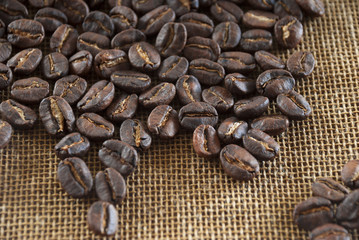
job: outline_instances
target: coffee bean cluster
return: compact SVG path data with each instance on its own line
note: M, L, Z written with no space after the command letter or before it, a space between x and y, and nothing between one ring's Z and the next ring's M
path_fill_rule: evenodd
M315 61L311 52L294 52L286 62L269 52L276 43L283 48L295 48L303 39L303 11L310 16L316 17L324 14L324 6L320 0L235 0L227 1L205 0L101 0L29 0L28 4L38 9L33 21L29 16L27 7L18 0L0 0L0 89L10 89L11 98L0 103L0 149L10 141L13 129L31 129L39 118L48 133L61 139L55 147L55 153L62 160L58 167L58 179L63 189L74 198L86 197L94 188L100 200L91 206L88 213L89 228L98 235L114 235L117 229L118 216L114 204L120 204L126 195L126 177L135 171L142 152L149 149L154 136L164 139L174 138L179 131L185 129L193 132L193 144L195 152L200 156L210 158L219 157L225 173L238 180L251 180L259 173L259 162L275 159L281 146L271 137L285 132L289 125L289 120L305 120L311 113L311 107L303 96L294 90L296 80L309 76L314 69ZM94 181L85 162L81 159L90 149L91 142L103 142L98 154L100 161L108 168L97 173ZM49 45L51 52L45 57L39 47L46 35L50 36ZM262 116L273 100L282 114ZM135 118L138 108L148 109L149 113L146 123ZM93 72L99 79L90 86L86 79ZM45 80L31 76L39 67ZM176 97L182 108L177 109L169 105ZM104 4L111 7L107 13L95 9ZM316 204L330 209L328 201L324 200ZM219 117L231 115L218 125ZM118 126L120 139L113 138ZM32 108L38 106L39 116Z

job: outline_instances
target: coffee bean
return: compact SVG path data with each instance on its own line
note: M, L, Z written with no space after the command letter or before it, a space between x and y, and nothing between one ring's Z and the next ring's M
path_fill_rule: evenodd
M164 3L164 0L148 0L144 1L138 0L132 0L132 6L135 11L141 13L147 13L156 8L160 6Z
M116 72L111 75L111 80L114 84L117 87L127 92L132 93L141 93L146 90L150 86L151 82L151 78L147 75L143 73L134 71L118 71L120 72Z
M214 126L217 124L218 120L218 114L215 108L209 104L204 102L194 102L186 105L180 109L179 114L179 118L181 126L192 131L193 131L200 125L209 125Z
M27 130L32 128L37 120L37 116L35 112L30 108L19 103L13 100L9 99L10 100L3 101L0 105L0 113L3 119L4 120L11 124L14 128L23 129Z
M85 50L89 51L92 55L92 56L96 56L101 50L108 49L110 46L110 39L106 36L91 32L85 32L80 35L77 40L77 49L78 51Z
M104 0L89 0L89 4L90 8L96 8L100 7L101 4L104 4Z
M126 182L120 173L115 170L116 169L111 168L107 168L103 171L101 171L96 174L95 181L95 185L96 193L99 199L104 201L111 202L116 204L120 204L126 196Z
M293 88L295 84L295 80L291 74L291 73L285 70L279 69L274 69L272 70L268 70L259 75L256 82L256 86L258 93L272 99L277 97L278 95L282 93L286 93L293 89Z
M259 129L260 130L270 135L275 136L273 135L278 135L286 131L289 126L289 121L287 117L282 115L267 115L269 116L265 116L257 118L252 121L251 128Z
M222 22L216 26L212 35L212 39L219 44L220 48L224 50L229 50L234 48L239 44L241 37L241 30L239 26L236 23L232 22Z
M136 14L131 8L124 6L115 6L109 13L116 30L116 32L120 32L125 30L127 29L134 28L137 26L138 18Z
M95 71L97 75L101 78L110 78L111 75L116 71L124 70L128 70L130 66L127 55L124 51L115 49L111 49L109 50L103 50L99 52L96 56L94 60Z
M148 36L154 35L157 34L164 25L169 22L173 22L175 19L175 13L169 6L165 5L156 8L149 12L148 12L139 19L138 24L138 29L142 31ZM146 2L155 1L157 0L150 0Z
M69 75L56 81L54 88L53 93L54 96L58 96L64 99L71 105L73 105L79 101L80 99L84 94L87 88L87 84L86 80L82 78L75 75Z
M54 4L55 0L29 0L29 4L34 7L36 8L40 8L52 6Z
M207 7L205 8L209 7L217 1L215 0L199 0L200 7Z
M311 108L309 104L304 97L295 91L293 90L292 90L287 93L283 93L278 95L276 100L278 108L283 114L287 116L291 119L298 120L303 120L307 118L311 115Z
M325 13L325 8L323 2L320 0L296 0L297 4L309 15L315 17L319 17L324 15Z
M200 125L194 130L193 137L193 146L196 153L198 155L201 157L209 158L216 157L219 153L221 149L220 141L217 134L216 130L210 125Z
M154 108L157 106L170 104L174 98L176 94L176 90L175 86L171 83L163 82L144 92L139 96L139 103L145 107L146 108Z
M78 34L77 30L73 27L71 25L63 24L56 29L52 36L50 40L50 47L52 51L55 51L64 54L65 56L69 56L73 54L75 52L76 48L76 43L79 35Z
M211 6L210 10L211 14L216 21L219 22L225 22L229 21L233 22L238 23L240 22L243 16L243 12L241 8L234 3L229 1L218 1Z
M67 24L68 20L65 14L59 10L54 8L47 7L45 8L39 9L35 15L34 19L42 24L46 32L53 32L59 27L63 24Z
M116 7L117 6L125 6L131 8L132 6L132 0L108 0L108 5L112 8Z
M187 30L187 35L188 37L199 36L204 37L208 37L212 34L214 26L213 22L207 15L199 13L193 12L182 15L179 19L179 21L184 24Z
M244 51L253 52L261 50L267 50L272 49L273 40L272 35L269 31L264 30L260 29L253 29L247 31L243 33L240 41L240 46Z
M181 16L191 11L191 9L197 9L199 6L199 1L197 0L187 0L183 1L179 0L166 0L166 2L169 6L171 8L175 11L176 16Z
M299 51L295 52L288 58L287 63L287 68L288 70L294 77L301 78L309 76L312 72L315 66L316 61L315 61L314 57L311 52L302 52Z
M127 52L133 44L140 42L146 41L146 35L139 30L135 29L128 29L119 33L112 39L111 43L111 47L113 48L122 50Z
M89 51L84 50L78 52L71 57L70 56L69 62L69 66L70 72L76 75L83 76L87 75L90 71L92 67L92 65L93 57Z
M67 75L69 71L69 63L67 59L63 54L56 52L49 54L43 58L41 66L42 72L45 78L51 80L55 80L63 77Z
M180 77L186 74L188 69L189 63L186 58L174 55L165 59L162 63L158 71L158 76L160 80L164 81L173 82L177 81Z
M82 28L84 32L93 32L106 36L110 38L114 33L115 28L114 23L113 23L111 18L106 14L100 11L91 11L85 18L82 24Z
M340 202L344 200L346 196L351 191L339 183L330 178L318 178L312 185L312 190L314 195L317 196L325 198L335 203L336 202Z
M13 79L13 74L10 68L8 67L4 64L0 63L0 90L5 89L10 85Z
M351 237L347 230L341 226L334 224L326 224L316 228L310 233L309 238L311 240L349 240L352 238Z
M183 52L183 54L189 61L200 58L204 58L208 59L212 61L216 61L221 51L220 47L217 42L213 40L208 38L198 37L193 37L189 38Z
M269 103L270 103L268 98L263 96L255 96L250 98L237 101L234 105L234 112L237 117L241 119L245 119L254 118L261 116L262 114L268 110Z
M4 0L0 1L0 19L7 25L11 23L13 21L19 19L26 18L28 15L28 9L23 4L16 0Z
M279 145L271 136L260 130L256 129L252 129L248 131L248 133L244 136L243 137L243 144L247 151L248 151L255 157L259 160L264 161L273 160L278 154L280 150L280 146Z
M211 105L216 108L217 111L221 113L228 111L234 104L234 100L232 94L225 88L218 86L213 86L211 87L203 90L202 95L202 97L203 101Z
M274 5L276 1L274 0L247 0L247 2L255 8L257 9L266 10L272 10Z
M44 28L41 23L33 20L27 19L20 19L12 22L8 25L7 30L8 34L7 36L7 40L13 45L20 48L26 48L38 46L40 44L41 44L45 36L45 32Z
M84 19L89 13L89 8L87 4L82 0L64 0L58 1L59 0L55 1L54 7L58 9L64 13L67 17L70 24L75 25L82 23Z
M218 135L221 141L222 142L226 144L234 143L239 143L244 135L246 134L248 130L248 126L247 122L243 121L241 121L235 117L230 117L226 119L220 124L220 125L218 129Z
M130 95L124 92L122 92L119 96L115 98L115 99L107 109L106 111L106 115L111 121L120 122L133 117L135 115L138 105L138 97L135 93Z
M81 134L87 137L91 140L96 141L103 141L112 138L114 133L114 125L99 115L94 113L84 113L77 119L76 124L78 129Z
M223 52L219 57L217 62L223 66L226 70L227 72L236 73L247 73L251 72L256 68L256 64L255 59L251 54L243 52Z
M265 70L276 69L284 69L285 67L285 63L278 57L268 52L261 50L262 51L257 51L254 56L255 56L255 59L259 66L265 71Z
M103 201L98 201L94 203L93 203L90 208L88 212L87 218L89 229L95 233L96 234L106 236L110 236L114 235L117 231L118 225L118 214L116 208L111 204L107 202Z
M186 44L187 35L187 31L185 26L181 23L177 23L172 22L168 23L167 23L162 27L157 36L155 45L161 56L165 57L169 57L169 56L178 54L182 51Z
M1 63L7 60L11 56L12 52L12 46L10 42L9 42L5 39L0 39L0 63Z
M41 100L49 95L50 90L48 82L36 77L32 77L30 78L19 80L14 82L11 88L11 97L16 100L20 102L32 104L39 103Z
M90 148L90 143L88 139L84 136L83 136L79 133L75 132L67 135L62 139L58 142L54 149L56 154L59 158L63 159L71 157L82 157L86 155Z
M345 185L351 188L359 188L359 160L352 160L348 162L344 165L344 166L341 173L341 177Z
M140 152L144 151L150 148L152 141L152 139L145 126L142 122L136 119L127 119L121 124L120 131L120 135L121 141L122 141L130 145Z
M198 59L192 60L190 63L189 70L189 74L195 76L200 82L201 83L207 85L215 85L220 83L223 79L225 75L225 71L223 67L220 64L207 59L200 58Z
M6 26L4 22L0 19L0 37L1 39L4 35L6 31Z
M256 81L253 79L247 77L239 73L233 73L227 75L224 80L225 86L232 94L239 96L247 95L253 93L256 89Z
M139 42L141 43L137 43L133 44L129 50L128 57L129 55L129 60L132 66L142 71L152 71L157 70L160 66L161 62L161 58L160 55L156 49L150 44L146 42Z
M184 105L186 105L193 102L200 102L201 100L202 89L200 84L197 78L191 75L182 75L184 76L180 77L176 83L176 90L178 97L179 101Z
M0 119L0 149L2 149L6 147L9 143L11 139L13 131L13 130L10 124L7 122Z
M294 217L294 221L300 229L308 230L312 230L319 226L329 223L334 223L334 219L333 208L330 201L324 198L318 197L312 197L300 203L295 207L293 215Z
M220 158L221 164L225 172L230 176L236 180L247 181L252 180L259 172L259 163L248 151L243 148L235 144L231 144L226 146L221 150L220 154Z
M347 196L337 207L336 212L336 218L338 223L342 226L346 228L353 229L358 229L359 225L359 208L358 204L359 198L359 190L355 190L350 193Z
M297 0L278 0L274 6L274 13L277 15L281 18L288 16L293 16L299 20L300 21L302 21L303 17L303 14L301 10L296 1Z
M257 10L251 10L247 12L246 12L243 17L243 21L242 21L245 26L251 28L271 29L272 29L279 18L278 15L274 14L270 12Z
M174 138L177 133L178 133L180 126L179 120L178 119L178 115L177 111L170 106L168 105L160 105L155 108L152 111L148 117L147 122L147 126L150 132L158 136L162 139L167 139Z
M114 98L115 91L115 87L112 82L106 81L107 80L102 80L95 83L77 104L77 108L81 111L86 112L99 112L107 108L111 103Z
M292 16L286 16L281 19L275 24L274 31L277 42L282 46L286 48L293 48L297 46L301 41L303 34L303 26L300 22L299 20Z
M26 75L30 74L35 71L39 64L40 64L42 57L42 52L40 49L34 48L30 48L21 51L8 60L7 65L8 67L12 68L14 73L18 74L22 74Z

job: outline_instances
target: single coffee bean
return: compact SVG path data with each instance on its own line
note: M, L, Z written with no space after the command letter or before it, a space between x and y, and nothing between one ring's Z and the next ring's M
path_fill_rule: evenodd
M261 50L267 50L272 49L273 39L272 34L268 31L260 29L253 29L247 31L243 33L240 42L240 47L245 51L253 52Z
M235 117L230 117L226 119L220 124L220 125L218 129L218 135L221 141L226 144L234 143L239 143L244 135L246 134L248 130L248 126L247 122L243 121L241 121Z
M71 107L63 98L56 96L51 96L42 100L39 107L39 111L40 117L45 128L49 134L59 136L63 136L67 133L73 132L75 125L75 116Z
M92 231L96 234L106 236L110 236L114 235L117 231L118 225L118 214L116 208L111 204L107 202L103 201L98 201L94 203L93 203L88 211L87 220L89 228Z
M108 50L103 50L97 54L94 60L95 71L97 75L101 78L110 78L111 75L116 71L124 70L128 70L130 66L127 55L124 51L115 49L112 49Z
M30 108L19 103L13 100L9 99L10 100L3 101L0 105L0 114L4 120L11 124L14 128L23 129L27 130L32 128L37 120L37 116L35 112Z
M4 61L8 60L12 53L12 46L10 42L9 42L5 39L0 39L0 63L4 62Z
M235 48L239 43L241 39L241 30L239 26L236 23L232 22L222 22L215 27L212 37L213 40L218 43L222 50L229 50Z
M280 150L280 146L271 136L260 130L256 129L252 129L248 131L248 133L244 136L243 137L243 144L246 150L248 151L255 157L259 160L264 161L273 160L278 154Z
M288 16L293 16L299 20L300 21L302 21L303 17L303 14L301 10L296 1L297 0L279 0L275 3L274 8L274 13L280 17L281 18Z
M198 37L192 37L187 40L187 43L183 51L183 55L190 61L200 58L204 58L208 59L212 61L216 61L221 52L221 49L218 43L211 39L207 38L200 37L196 36Z
M112 168L107 168L103 171L101 171L96 174L95 181L95 185L96 193L99 199L104 201L111 202L116 204L120 204L126 196L126 182L122 175L114 169Z
M163 26L159 32L156 39L156 43L155 45L161 56L165 57L169 57L169 56L178 54L182 51L186 44L187 35L187 31L185 26L181 23L178 23L170 22L163 25Z
M8 67L4 64L0 63L0 90L5 89L10 85L13 79L13 74L10 68Z
M256 81L253 79L247 77L239 73L233 73L227 75L224 80L225 86L232 94L239 96L247 95L253 93L256 89Z
M353 229L358 229L359 225L359 208L358 204L359 198L359 190L355 190L350 193L347 196L337 207L336 212L336 216L335 216L338 223L342 226L346 228Z
M107 37L103 35L91 32L85 32L80 35L77 39L77 49L78 51L85 50L89 51L92 55L92 56L96 56L101 50L108 49L110 46L110 39Z
M114 125L99 115L94 113L84 113L77 119L76 124L78 129L81 134L87 137L91 140L96 141L103 141L112 138L114 133Z
M196 153L198 155L201 157L209 158L216 157L220 152L221 148L220 141L218 137L217 133L213 126L209 125L200 125L194 130L193 137L193 146Z
M13 21L19 19L26 18L28 15L28 10L25 5L16 0L4 0L0 1L0 19L7 25L11 23Z
M288 58L287 63L287 68L290 73L295 77L300 78L306 77L310 75L314 69L316 61L315 61L314 57L311 52L304 52L299 51L295 52Z
M132 66L142 71L152 71L156 70L160 67L161 61L161 59L160 55L156 49L150 44L146 42L139 42L141 43L136 43L132 45L130 49L128 54L129 60Z
M6 147L9 143L11 139L13 131L13 130L10 124L7 122L0 119L0 149L2 149Z
M7 36L7 40L13 45L19 48L26 48L33 47L37 46L41 44L45 36L45 32L44 28L41 23L33 20L27 19L20 19L12 22L8 25L7 30L8 34Z
M243 12L241 8L234 3L230 1L218 1L211 6L210 10L211 14L216 21L219 22L225 22L229 21L233 22L238 23L240 22L243 16Z
M63 24L66 24L68 20L65 14L59 10L54 8L48 7L43 8L39 9L35 15L34 19L42 24L46 32L53 32L59 27Z
M286 16L281 19L275 24L274 31L276 39L280 45L286 48L293 48L297 46L301 41L303 34L303 25L301 24L299 20L292 16Z
M268 98L263 96L255 96L250 98L237 101L234 105L234 112L237 117L241 119L245 119L254 118L261 116L262 114L268 110L269 103L270 103Z
M140 42L146 41L146 35L139 30L137 29L128 29L119 33L112 39L111 43L111 47L115 49L119 49L128 52L128 51L133 44Z
M156 106L163 105L167 105L171 103L174 98L176 94L176 90L175 85L171 83L163 82L144 92L139 96L139 103L145 107L146 108L155 108Z
M296 0L297 4L301 7L300 8L304 10L306 14L307 14L314 17L319 17L324 15L325 13L325 8L323 2L320 0Z
M21 51L8 60L7 65L8 67L12 68L14 73L18 74L22 74L26 75L30 74L35 71L39 64L40 64L42 57L42 52L40 49L34 48L29 48L31 49L26 49Z
M76 43L79 35L78 34L77 30L73 27L71 25L63 24L56 29L52 36L50 40L50 49L57 52L61 53L66 56L70 56L71 55L75 52L76 48Z
M141 93L145 91L150 86L151 82L151 78L147 75L143 73L134 71L120 71L113 73L111 76L111 80L114 84L114 85L122 90L123 90L130 93Z
M234 103L234 99L231 93L225 88L218 86L213 86L211 87L203 90L202 95L202 97L203 101L211 105L216 108L217 111L221 113L228 111L229 109L233 107Z
M318 197L312 197L300 203L295 207L293 215L294 217L294 221L300 229L308 230L309 231L314 229L319 226L323 225L327 223L333 223L334 221L333 207L330 201L324 198Z
M176 82L179 78L187 73L188 69L189 63L186 58L174 55L165 59L162 63L158 71L158 76L160 80L165 81L172 82Z
M84 19L89 13L89 8L85 1L81 0L56 0L54 6L56 8L63 12L67 17L70 24L75 25L82 23Z
M147 13L156 8L160 6L164 3L164 0L148 0L144 1L140 0L132 0L132 6L135 11L141 13Z
M192 60L190 63L189 70L189 74L195 76L200 82L201 83L207 85L215 85L220 83L223 79L225 75L225 71L223 67L220 64L207 59L200 58L198 59Z
M247 0L248 3L252 6L257 9L266 10L272 10L276 1L274 0Z
M81 111L86 112L99 112L107 108L111 103L114 98L115 91L115 87L112 82L111 82L104 80L100 80L102 81L99 81L94 84L77 104L77 108Z
M243 17L243 23L246 27L253 28L268 29L272 29L277 21L279 20L279 16L270 12L258 10L251 10L247 12L246 12Z
M115 27L116 32L120 32L125 30L127 29L134 28L137 26L138 18L136 14L131 8L124 6L117 6L113 8L112 8L109 14Z
M79 133L75 132L67 135L62 139L61 139L55 147L55 152L56 154L59 158L63 159L71 157L82 157L86 155L90 148L90 143L88 139L84 136L83 136Z
M183 105L186 105L193 102L199 102L201 101L201 97L202 89L200 84L197 78L191 75L182 75L184 76L180 77L176 83L176 90L178 97L180 101Z
M76 75L83 76L87 75L90 71L92 67L92 65L93 57L89 51L84 50L78 52L71 57L70 56L69 62L69 66L70 72Z
M147 126L150 132L158 136L162 139L167 139L174 138L177 133L178 133L180 126L179 120L178 119L178 115L177 111L170 106L168 105L160 105L155 108L152 111L148 117L147 122Z
M278 57L266 51L260 50L255 53L255 59L259 66L265 71L265 70L276 69L284 69L285 67L285 63Z
M221 150L220 154L220 158L221 164L225 172L230 176L236 180L247 181L252 180L259 172L259 163L248 151L243 148L235 144L231 144L226 146Z
M312 184L312 190L314 195L317 196L325 198L335 203L336 202L340 202L344 200L347 195L351 191L339 183L330 178L319 178L314 182Z
M271 70L268 70L259 75L256 81L256 86L258 93L272 99L277 97L278 95L282 93L286 93L293 89L295 84L295 80L291 74L291 73L285 70L279 69L275 69Z
M191 9L195 9L199 8L199 1L197 0L166 0L166 2L169 6L171 8L175 11L176 15L177 16L181 16L191 11Z
M11 88L11 97L16 100L20 102L32 104L38 103L44 98L48 96L50 91L49 83L39 78L35 77L19 80L14 82Z
M358 188L359 186L359 160L351 160L345 164L342 170L341 175L342 180L346 186L350 187L351 188Z
M121 141L122 141L130 145L140 152L144 151L150 148L152 141L151 135L148 132L144 124L140 121L136 119L127 119L121 124L120 131L120 135Z
M49 54L43 58L41 68L45 78L51 80L55 80L63 77L67 75L69 71L69 64L67 58L62 54L58 52L54 52Z
M350 235L346 229L339 225L333 224L326 224L316 228L310 233L309 238L311 240L350 240L351 236Z
M73 105L79 101L80 99L84 94L87 88L87 84L86 80L82 78L75 75L69 75L56 81L54 88L53 93L54 96L58 96L64 99L71 105Z
M149 12L148 12L139 19L138 24L138 29L142 31L148 36L154 35L157 34L164 25L169 22L173 22L175 19L175 13L168 5L164 5L156 8ZM157 0L148 0L152 2Z
M104 35L110 38L113 34L115 29L114 23L113 23L111 18L106 14L100 11L91 11L85 18L82 24L82 28L84 32L94 32L99 34Z
M29 0L29 4L33 7L38 8L48 7L53 5L55 1L56 0Z
M116 122L120 122L133 117L135 115L138 105L138 97L135 93L130 95L124 92L122 92L118 97L117 96L108 108L107 108L106 112L106 116L112 121Z
M131 8L132 6L132 0L108 0L108 5L112 8L116 7L117 6L125 6Z
M265 116L257 118L252 121L251 128L259 129L260 130L270 135L275 136L273 135L278 135L286 131L289 126L289 121L287 117L282 115L267 115L269 116Z
M251 54L243 52L223 52L219 57L217 62L223 66L226 70L227 72L236 73L247 73L251 72L256 68L256 64L255 59Z
M199 13L194 12L190 12L181 16L179 19L180 22L184 24L187 30L187 36L189 37L198 36L205 37L209 37L212 33L214 28L214 24L213 22L207 15Z
M218 114L215 108L209 104L204 102L194 102L186 105L180 109L179 114L179 118L181 126L192 131L193 131L200 125L209 125L214 126L217 124L218 120Z
M311 115L311 109L310 105L302 95L293 90L290 91L285 93L283 93L278 95L276 100L278 108L283 114L294 120L303 120L307 118Z

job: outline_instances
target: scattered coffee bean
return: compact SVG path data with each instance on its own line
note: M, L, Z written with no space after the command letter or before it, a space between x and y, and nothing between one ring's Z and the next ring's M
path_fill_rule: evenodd
M297 0L278 0L274 6L274 13L277 15L281 18L288 16L293 16L299 20L300 21L302 21L303 17L303 14L301 10L296 1Z
M137 26L138 18L136 14L131 8L124 6L115 6L109 13L109 14L115 27L116 32L121 32L127 29L134 28Z
M192 12L182 15L179 19L179 21L184 24L187 30L187 35L189 38L194 36L209 37L212 33L214 28L214 24L212 20L206 15L200 13Z
M70 72L76 75L83 76L87 75L90 71L92 67L92 65L93 57L89 51L84 50L78 52L71 57L70 56L69 62L69 66Z
M9 99L10 100L3 101L0 105L0 114L4 120L11 124L14 128L22 129L26 130L32 128L37 120L38 119L36 114L32 109L17 102L13 100Z
M54 149L56 154L59 158L63 159L71 157L82 157L86 155L90 148L90 143L88 139L84 136L83 136L79 133L75 132L67 135L62 139L57 144Z
M297 3L305 12L307 14L314 17L319 17L324 15L325 14L325 10L323 2L320 0L296 0Z
M77 50L82 51L80 50L85 50L89 51L92 55L93 57L97 55L101 50L108 49L110 46L110 39L106 36L91 32L85 32L80 35L77 39Z
M16 0L4 0L0 1L0 19L7 25L11 23L12 21L28 17L28 10L25 5Z
M55 0L29 0L29 4L34 7L36 8L40 8L52 6L54 4Z
M43 58L41 66L42 72L45 78L51 80L55 80L63 77L67 75L69 71L69 63L66 57L62 54L58 52L54 52L49 54Z
M222 122L218 128L218 135L220 139L223 143L227 144L234 143L232 144L238 143L241 141L242 137L246 134L248 130L248 126L247 122L243 121L241 121L235 117L229 117Z
M84 19L89 13L89 8L85 1L81 0L56 0L54 6L56 8L63 12L67 17L70 24L75 25L82 23Z
M247 2L255 8L263 10L272 10L276 1L274 0L247 0Z
M252 93L255 92L256 88L256 81L253 79L247 77L239 73L233 73L227 75L224 80L225 87L233 94L239 96L247 95Z
M61 53L66 56L70 56L71 55L75 52L76 48L76 43L79 35L78 34L77 30L73 27L71 25L63 24L56 29L52 36L50 40L50 49L57 52Z
M254 56L255 56L255 59L259 66L265 71L265 70L276 69L284 69L285 67L285 63L278 57L268 52L261 50L262 51L257 51Z
M84 113L77 119L76 124L78 129L81 134L87 137L91 140L96 141L103 141L112 138L114 133L114 125L99 115L94 113Z
M216 108L217 111L221 113L228 111L229 109L233 107L234 103L234 99L231 93L225 88L218 86L213 86L211 87L203 90L202 95L202 97L203 101L211 105Z
M169 22L171 23L166 23L161 29L157 36L156 41L156 47L160 53L163 57L169 57L169 56L178 54L182 51L186 44L187 34L186 27L181 23L177 23Z
M135 29L128 29L119 33L112 39L111 43L111 47L115 49L119 49L128 52L128 51L133 44L141 42L146 41L146 35L139 30Z
M140 95L139 96L139 103L145 107L146 108L155 108L156 106L163 105L167 105L171 103L174 98L176 94L176 90L175 86L171 83L163 82L144 92Z
M38 46L40 44L41 44L45 36L45 32L44 28L41 23L33 20L27 19L20 19L12 22L8 25L7 30L8 34L7 36L7 40L13 45L19 48L26 48Z
M230 21L232 22L239 23L241 20L243 16L243 12L241 8L239 6L232 2L228 1L218 1L211 6L210 11L215 21L220 22L226 22Z
M219 57L217 62L223 66L226 70L227 72L236 73L247 73L251 72L256 68L256 64L255 59L251 54L243 52L223 52Z
M193 137L193 146L196 153L198 155L201 157L210 158L215 157L220 153L221 147L220 141L218 137L217 133L213 126L209 125L200 125L194 130Z
M220 83L223 79L225 75L225 71L223 67L220 64L207 59L200 58L194 60L190 62L189 70L189 74L194 76L198 79L200 83L207 85L215 85Z
M158 76L160 80L165 81L171 82L175 82L182 76L186 74L188 69L189 63L186 58L174 55L165 59L162 63L158 71Z
M87 84L86 80L82 78L75 75L69 75L56 81L53 92L53 95L61 97L67 101L70 105L73 105L79 101L82 96L83 96L87 88Z
M10 68L8 67L4 64L0 63L0 90L5 89L12 83L13 78L13 74Z
M319 178L314 182L312 184L312 190L314 195L317 196L325 198L335 203L336 202L340 202L344 200L347 195L351 191L339 183L330 178Z
M293 48L297 46L301 41L303 34L303 26L300 22L299 20L292 16L286 16L281 19L275 24L274 31L277 42L282 46L286 48Z
M279 94L284 93L286 93L293 89L295 84L295 80L291 74L291 73L285 70L279 69L271 69L273 70L268 70L259 75L256 82L256 86L258 93L272 99L276 98Z
M290 56L287 61L287 68L290 73L295 77L299 78L303 78L309 76L312 72L315 66L315 60L313 55L309 52L303 52L297 51Z
M13 131L13 130L10 124L7 122L0 119L0 149L2 149L6 147L9 143L11 139Z
M293 90L290 91L286 93L283 93L278 95L276 100L278 108L283 114L287 116L291 119L298 120L303 120L307 118L311 115L311 109L310 105L302 95Z
M44 8L39 9L35 15L34 19L42 24L46 32L53 32L59 27L63 24L66 24L68 20L65 14L59 10L54 8L48 7Z
M107 109L106 111L106 115L111 121L120 122L133 117L135 115L138 105L138 97L135 93L130 95L124 92L122 92L119 96L115 98L115 99Z
M31 104L39 103L40 101L49 95L50 89L48 82L36 77L32 77L30 78L19 80L14 82L11 88L11 97L16 100L20 102Z
M261 50L267 50L272 49L273 39L272 34L268 31L260 29L253 29L247 31L243 33L240 42L240 47L245 51L253 52Z
M250 98L237 101L234 105L234 112L237 117L241 119L246 119L255 118L260 116L265 112L268 110L269 103L270 103L268 98L263 96L255 96Z
M164 3L164 0L148 0L144 1L138 0L132 0L132 6L135 11L141 13L145 13L149 12L154 9L160 6Z
M107 202L103 201L98 201L94 203L93 203L88 211L87 220L89 228L92 231L96 234L106 236L110 236L114 235L117 231L118 225L118 214L116 208L111 204Z
M112 49L108 50L103 50L99 52L96 56L94 60L94 65L96 74L101 78L110 78L113 72L123 70L128 70L130 66L127 55L124 51L115 49Z
M156 49L150 44L146 42L139 42L141 43L136 43L132 45L132 46L129 50L128 57L129 55L129 60L132 66L142 71L153 71L158 69L159 68L161 63L161 59L160 55Z
M183 52L183 54L189 61L200 58L204 58L208 59L212 61L216 61L221 51L220 47L217 42L211 39L207 38L200 37L196 36L198 37L193 37L189 38Z
M40 49L34 48L29 48L31 49L26 49L21 51L8 60L7 65L8 67L12 68L14 73L17 74L21 74L26 75L30 74L35 71L39 64L40 64L42 57L42 52Z
M95 185L96 193L99 199L104 201L111 202L116 204L120 204L126 196L126 182L120 173L115 170L116 169L111 168L107 168L103 171L101 171L96 174L95 181Z
M358 229L359 225L359 207L358 203L359 199L359 190L355 190L350 193L347 196L337 207L336 212L336 216L335 216L338 223L342 226L346 228L353 229Z
M147 122L147 126L150 132L158 136L162 139L169 139L175 137L175 136L178 132L180 127L180 124L178 119L178 115L177 111L170 106L168 105L160 105L155 108L152 111L148 117Z
M200 8L199 7L199 1L197 0L187 0L183 1L179 0L166 0L166 2L169 6L171 8L175 11L176 16L181 16L189 12L190 12L191 8L194 9Z
M179 114L179 118L181 126L192 131L193 131L200 125L209 125L214 126L217 124L218 120L218 114L215 108L209 104L204 102L194 102L186 105L180 109Z
M120 135L121 141L122 141L130 145L140 152L144 151L150 148L152 141L151 135L148 132L144 124L140 121L136 119L127 119L121 124L120 131Z
M235 48L239 43L241 39L241 30L239 26L235 23L233 22L222 22L216 26L213 33L212 38L216 43L218 43L222 50L227 50Z
M122 90L123 90L130 93L141 93L145 91L150 86L151 82L151 78L147 75L143 73L134 71L118 71L120 72L116 72L111 75L111 80L114 84L114 85Z
M351 236L350 235L346 229L338 225L334 224L326 224L313 229L309 236L309 240L350 240Z
M342 170L341 175L343 181L345 185L351 188L358 188L359 186L359 160L351 160L345 164Z
M12 46L10 42L9 42L5 39L0 39L0 63L4 62L4 61L8 60L12 53Z
M82 24L82 28L84 32L93 32L106 36L110 38L114 33L115 28L114 24L112 20L108 15L103 12L99 11L92 11L86 16Z
M243 17L243 23L246 27L253 28L268 29L272 29L277 21L279 20L279 16L270 12L258 10L251 10L247 12L246 12Z
M197 78L191 75L182 75L184 76L180 77L176 83L176 90L178 97L179 101L184 105L186 105L193 102L200 102L201 100L202 89L200 84Z
M275 136L273 135L278 135L286 131L289 126L289 121L287 117L282 115L267 115L269 116L265 116L257 118L252 121L251 128L259 129L260 130L270 135Z

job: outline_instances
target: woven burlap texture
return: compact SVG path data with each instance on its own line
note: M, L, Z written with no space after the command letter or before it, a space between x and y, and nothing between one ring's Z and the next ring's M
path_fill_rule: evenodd
M316 19L306 18L304 22L304 40L295 50L310 50L318 62L313 73L308 79L297 80L297 90L306 97L313 108L313 115L307 121L291 122L289 130L283 135L276 138L281 146L280 156L273 161L261 164L260 175L251 182L237 182L226 176L217 159L209 160L197 157L193 150L191 133L181 133L172 141L162 141L155 138L150 150L141 155L141 161L135 173L130 176L127 181L128 190L126 200L118 207L119 217L119 229L114 239L306 239L308 235L293 224L292 213L294 206L299 202L311 196L311 184L316 177L325 176L340 180L340 171L347 161L359 158L358 134L359 128L359 6L358 0L325 0L326 12L325 17ZM61 188L56 177L57 167L60 160L54 155L53 148L58 140L48 135L39 122L34 129L29 131L15 131L13 138L8 147L0 151L0 239L97 239L88 229L86 220L88 207L96 200L95 194L85 199L76 199L69 197ZM96 144L84 159L87 163L93 175L104 167L97 158L97 151L100 146ZM281 50L274 52L285 60L294 50ZM2 91L1 100L7 99L10 91ZM140 112L137 117L145 119L145 112ZM48 45L48 37L43 45Z

